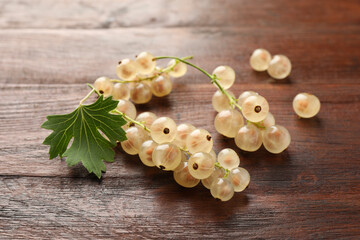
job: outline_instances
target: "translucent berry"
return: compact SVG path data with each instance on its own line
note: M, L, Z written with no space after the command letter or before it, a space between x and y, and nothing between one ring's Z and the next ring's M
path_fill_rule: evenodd
M295 97L293 101L293 108L296 113L299 117L306 118L310 118L315 116L320 111L320 107L321 105L319 100L315 95L308 93L300 93L295 96Z
M275 55L270 62L269 66L267 70L268 73L272 78L277 79L283 79L289 76L292 68L290 60L285 56L283 55Z
M213 72L213 74L215 74L219 80L218 80L220 84L224 89L228 89L232 86L235 81L235 72L231 67L227 66L218 66Z
M244 101L241 107L242 107L242 112L245 118L253 122L259 122L265 119L269 111L269 105L267 101L263 96L258 95L256 96L250 96L244 100Z
M256 71L264 71L268 69L271 59L271 55L267 50L263 49L256 49L252 54L250 58L250 64L252 68Z
M96 80L94 83L94 87L99 93L104 95L104 97L107 97L111 95L113 90L113 84L110 80L109 78L105 77L101 77L97 79Z

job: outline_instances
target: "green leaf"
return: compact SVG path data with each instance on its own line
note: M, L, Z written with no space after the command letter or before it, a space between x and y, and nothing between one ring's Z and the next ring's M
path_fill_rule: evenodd
M102 94L96 102L90 105L80 105L76 110L69 114L61 115L55 115L47 116L47 121L43 123L41 127L47 129L54 131L44 140L43 144L50 145L49 155L51 160L59 155L61 157L65 155L67 164L71 166L81 162L90 173L94 173L99 179L101 176L101 172L106 170L103 160L107 162L114 162L114 152L113 147L115 147L117 141L121 141L126 140L126 136L125 131L121 128L126 122L121 115L116 115L108 113L117 107L118 101L114 101L111 97L104 100ZM68 148L69 143L72 138L74 139L70 148ZM103 137L99 130L109 138L107 139Z

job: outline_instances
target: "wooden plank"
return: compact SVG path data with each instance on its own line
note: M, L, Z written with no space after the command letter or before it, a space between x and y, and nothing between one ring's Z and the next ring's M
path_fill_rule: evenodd
M330 184L323 185L321 180L308 179L297 181L295 175L293 182L269 181L257 181L252 183L245 193L237 193L231 201L224 203L216 201L204 187L198 186L193 189L185 189L173 184L169 173L160 173L145 168L141 176L129 174L119 178L105 178L101 183L93 179L85 178L58 178L0 177L0 205L1 209L0 220L0 236L4 239L36 239L40 238L83 239L153 239L157 237L163 239L192 239L263 238L291 238L302 239L359 237L360 233L358 225L360 220L359 185L349 182L344 185L335 187Z
M355 123L360 121L359 85L330 84L326 85L310 85L234 84L233 91L238 94L245 90L253 90L257 91L269 100L270 106L278 124L286 126L292 135L292 143L288 151L279 155L273 155L268 153L263 149L255 153L246 153L239 150L235 145L233 140L222 137L214 130L213 121L216 114L211 105L211 97L215 89L210 83L186 85L187 81L177 80L175 84L175 91L165 98L154 98L149 104L138 106L138 111L153 111L160 116L170 116L178 123L188 122L197 126L209 130L213 135L215 143L214 147L216 151L229 147L236 149L243 160L243 164L254 171L267 171L267 167L275 171L273 165L280 164L277 174L268 176L268 180L273 181L295 171L297 175L304 171L310 171L318 178L330 177L336 173L351 172L355 175L359 168L357 163L360 155L358 136L360 132L360 125ZM81 84L59 85L28 85L6 84L1 86L0 94L3 99L0 104L0 114L1 118L0 135L0 175L45 176L80 177L87 176L86 172L82 167L68 168L65 162L58 159L48 160L48 147L41 145L42 141L51 132L40 128L41 123L45 120L46 115L67 113L72 111L88 90L86 86ZM322 100L322 108L318 117L313 119L297 119L292 109L292 99L299 91L307 91L315 93ZM132 161L140 162L137 157L132 157L120 152L116 157L117 163L108 164L106 177L122 177L129 174L127 162ZM338 159L347 159L340 164ZM283 172L285 166L290 167L287 171ZM354 179L353 175L348 175L348 179Z
M134 27L171 27L216 26L220 27L229 26L254 27L275 27L288 28L318 25L322 27L331 27L335 26L342 27L352 25L357 27L360 20L359 14L360 6L357 0L348 0L344 1L330 0L325 2L308 0L291 2L291 6L287 0L268 1L254 0L250 2L245 0L231 0L223 1L219 0L209 1L175 0L170 1L164 0L154 0L150 1L142 0L133 1L127 0L118 1L106 0L99 1L95 0L64 0L60 1L40 0L0 0L1 13L0 28L61 28L88 29Z
M360 47L360 5L358 0L299 1L223 0L205 1L177 0L129 1L64 0L60 1L40 0L0 0L0 223L0 239L248 239L327 239L360 238L360 137ZM166 98L155 98L148 104L137 107L139 112L148 111L172 117L177 123L188 122L211 131L216 152L227 146L237 151L241 159L241 165L250 171L252 181L245 192L236 194L230 202L221 203L212 198L208 190L200 185L193 189L184 189L176 184L171 173L142 165L137 156L129 156L117 147L115 162L107 165L107 171L101 180L90 174L80 165L68 169L64 160L48 158L48 147L40 144L50 132L39 127L47 114L60 114L72 111L89 89L83 84L103 75L114 77L115 64L122 58L132 57L144 49L158 55L195 56L193 62L210 71L220 64L232 65L237 74L237 82L231 90L238 95L245 90L255 90L267 98L277 123L288 127L293 141L286 152L276 155L270 154L263 148L254 153L246 153L236 147L233 140L222 137L214 130L213 121L216 114L211 106L211 97L215 89L203 75L191 69L185 77L175 80L174 92ZM250 69L248 62L250 53L257 47L267 48L273 54L281 53L287 55L294 64L290 79L274 83L266 73L256 73ZM292 109L292 99L299 92L305 91L315 93L323 103L318 117L311 119L298 119Z
M290 78L286 82L307 84L320 83L359 83L360 64L360 28L356 27L350 31L339 29L322 30L310 29L295 29L286 34L281 29L269 28L256 31L250 28L200 28L141 29L87 30L4 30L0 32L0 83L79 83L92 82L98 77L104 75L116 78L115 67L118 61L124 58L133 57L141 51L150 51L157 55L171 55L180 56L195 55L194 62L211 72L218 65L230 65L236 70L238 81L245 83L263 83L271 80L267 73L259 73L252 71L248 63L251 52L258 47L265 47L274 54L283 53L291 59L293 68ZM194 83L202 83L205 79L198 71L190 71L195 77ZM165 65L167 61L163 61L159 64Z

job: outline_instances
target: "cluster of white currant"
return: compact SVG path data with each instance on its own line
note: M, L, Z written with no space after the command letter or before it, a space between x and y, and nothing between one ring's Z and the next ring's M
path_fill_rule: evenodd
M111 79L107 77L99 77L94 83L95 89L106 97L111 96L116 100L121 100L123 105L134 105L129 100L137 104L143 104L148 102L152 99L152 95L159 97L167 96L172 90L172 81L170 77L177 78L183 76L187 71L187 65L174 59L170 60L166 68L163 68L156 66L156 62L153 55L147 52L142 52L136 56L136 60L126 59L121 60L116 68L116 74L121 79Z
M241 192L247 187L250 181L250 175L245 169L239 167L240 160L236 152L231 149L223 149L217 156L213 149L213 141L209 132L204 129L198 129L190 124L181 124L177 126L173 119L166 117L157 117L154 113L148 112L143 112L137 116L135 120L129 120L128 115L126 119L135 124L127 127L126 132L127 140L120 143L125 152L131 155L138 155L143 164L150 167L156 166L161 169L167 171L173 171L173 175L176 182L180 185L187 188L195 187L201 181L206 188L210 189L212 196L223 201L231 199L235 192Z
M238 147L243 150L252 152L257 150L263 145L270 153L279 153L285 150L289 145L291 141L290 135L288 131L285 127L279 125L275 125L275 118L269 111L269 105L266 99L257 93L252 91L246 91L240 94L239 98L236 99L235 96L229 89L235 81L235 72L231 67L225 66L220 66L213 71L213 75L218 81L218 86L219 90L215 92L212 98L212 104L214 108L218 113L215 119L214 124L217 131L224 136L231 138L235 138L235 142ZM248 121L245 126L243 116Z
M145 112L138 115L135 106L129 100L139 104L149 102L153 94L160 97L168 95L172 89L172 83L169 76L180 77L185 74L189 65L199 70L209 77L218 88L212 98L212 105L218 113L214 122L216 130L226 137L235 138L235 143L240 149L251 152L259 149L263 145L270 153L279 153L283 151L289 146L291 139L289 132L285 127L275 124L275 118L269 111L269 104L264 97L253 91L244 91L237 99L229 89L235 81L235 72L230 66L219 66L211 74L185 60L189 58L163 57L156 57L146 51L138 55L134 61L127 59L122 60L117 67L116 72L120 80L103 77L96 80L93 87L106 97L111 95L119 101L116 112L123 115L129 123L124 127L128 139L120 143L125 152L132 155L138 154L142 162L147 166L156 166L162 170L173 171L175 181L181 186L190 188L195 186L201 181L204 186L209 189L214 197L226 201L232 198L235 192L241 192L247 187L250 181L250 174L243 168L239 167L240 159L234 150L228 148L221 150L217 156L213 149L213 141L209 132L204 129L197 129L190 124L183 124L177 125L170 117L157 117L154 113ZM291 70L291 64L288 58L282 55L277 55L272 58L268 51L261 49L256 49L251 57L250 64L257 71L267 70L273 78L282 79L288 76ZM316 96L302 92L296 96L293 102L294 111L301 117L311 117L317 114L320 108L320 102ZM171 58L166 68L156 67L156 59ZM126 83L130 83L128 88Z
M263 49L259 48L261 49L256 49L252 54L250 58L250 64L252 68L256 71L267 71L270 76L275 79L283 79L289 76L292 68L289 58L283 55L276 55L272 57L270 53L265 49Z

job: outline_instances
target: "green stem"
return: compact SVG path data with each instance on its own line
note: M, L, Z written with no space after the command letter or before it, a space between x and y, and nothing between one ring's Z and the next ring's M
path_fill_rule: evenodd
M150 129L148 128L142 123L131 118L124 113L121 112L115 109L112 112L122 115L124 119L128 121L129 122L133 123L141 127L146 131L150 133Z
M80 101L79 105L82 105L96 90L94 88Z
M216 75L212 75L205 70L187 61L186 60L185 58L181 58L169 56L158 56L160 57L155 57L154 60L161 59L174 59L179 62L182 62L198 70L203 73L208 77L210 78L212 83L216 85L219 89L229 100L229 102L232 108L236 107L237 108L241 111L241 105L240 107L237 103L237 99L232 96L220 85L219 80Z
M182 151L184 151L187 155L188 153L188 157L189 156L193 155L185 148L178 148Z
M225 178L229 175L230 171L230 170L225 168L222 166L221 166L219 162L216 162L215 165L215 167L222 169L224 169L225 173L224 179Z
M96 89L94 86L88 83L87 82L87 86L89 86L92 90L93 91L99 96L101 95Z
M173 64L161 70L162 72L166 72L167 73L173 70L174 68L180 61L176 59L174 59L175 61ZM193 59L193 56L186 56L188 57L178 58L180 59L184 61L184 60Z
M250 123L254 125L258 128L266 129L266 127L261 125L260 124L259 122L255 123L257 122L252 122L248 120L246 120L248 124L249 123Z

